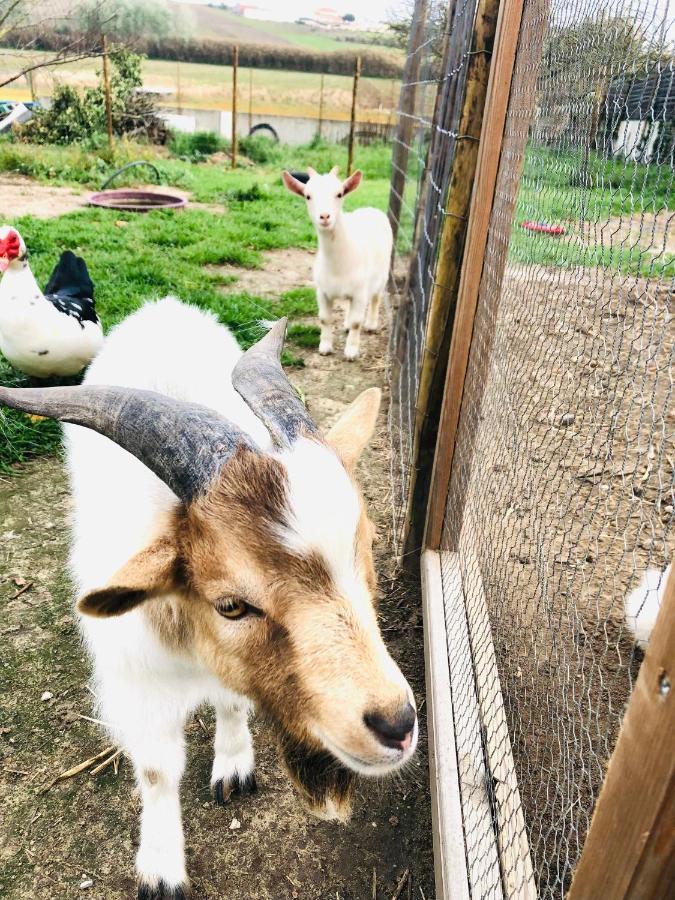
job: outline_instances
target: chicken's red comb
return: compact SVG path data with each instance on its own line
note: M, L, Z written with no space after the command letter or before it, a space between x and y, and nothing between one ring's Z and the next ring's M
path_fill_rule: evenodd
M0 239L0 256L10 259L14 259L18 257L20 253L20 238L16 230L10 229L5 237Z

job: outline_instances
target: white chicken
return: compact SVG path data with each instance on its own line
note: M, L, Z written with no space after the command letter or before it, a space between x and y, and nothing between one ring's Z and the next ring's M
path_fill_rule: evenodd
M0 271L4 273L0 282L0 350L15 368L34 378L76 375L91 361L101 347L103 339L102 327L95 310L94 289L85 262L70 251L64 251L52 273L44 293L40 289L28 264L26 246L19 232L11 226L1 226L0 231Z

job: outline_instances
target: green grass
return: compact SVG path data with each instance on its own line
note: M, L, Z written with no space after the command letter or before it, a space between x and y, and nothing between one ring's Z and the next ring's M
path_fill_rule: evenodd
M274 161L263 167L232 170L209 163L196 164L174 159L156 159L165 183L189 189L197 201L223 205L224 213L188 207L180 212L158 211L142 215L90 208L53 219L24 217L13 220L29 246L33 271L39 283L44 285L62 249L70 248L85 258L96 286L97 307L106 331L147 300L171 294L216 313L245 347L262 334L258 321L286 315L294 319L316 313L314 290L310 287L289 291L274 300L239 291L230 274L219 272L217 267L227 265L255 268L262 266L264 250L289 247L314 247L315 236L300 199L286 191L279 178L281 167L305 168L309 162L323 170L345 161L345 147L321 145L316 148L274 148ZM106 152L64 147L37 147L0 140L0 170L20 172L43 181L96 188L113 169L127 159L153 155L153 148L129 145L120 149L113 164ZM51 421L32 422L23 414L7 411L0 413L0 472L7 472L12 464L55 449L59 441L59 428ZM359 148L358 160L367 174L362 188L347 200L347 208L371 204L385 209L388 195L388 147ZM303 364L293 352L293 345L304 347L316 345L316 331L304 324L292 326L286 364ZM0 360L0 384L25 384L25 379ZM127 183L144 176L142 172L127 178Z
M637 230L624 240L617 239L618 223L638 222L643 213L649 217L643 231L649 235L654 214L675 208L672 169L666 165L644 165L618 159L607 160L593 153L586 162L581 151L556 151L530 144L528 148L515 214L515 223L509 248L509 258L514 261L560 267L598 267L645 277L659 277L675 273L675 259L672 253L660 252L658 238L650 249L639 245ZM525 230L520 225L527 220L565 225L567 234L557 238ZM581 242L574 231L580 223L585 223L586 230L595 223L603 232L603 238ZM617 225L608 226L609 220L616 220Z

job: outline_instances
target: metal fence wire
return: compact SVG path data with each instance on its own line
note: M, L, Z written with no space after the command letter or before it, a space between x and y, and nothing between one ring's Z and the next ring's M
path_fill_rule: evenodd
M668 1L525 0L455 449L443 533L443 589L466 857L471 897L562 897L569 887L642 656L636 638L656 607L673 552L673 289L675 282L675 193L673 186L675 131L674 22ZM461 52L439 73L429 65L427 81L442 94L432 120L418 110L406 184L398 250L412 249L410 275L393 330L391 434L394 532L400 537L404 524L420 360L446 190L447 158L456 139L447 101L461 72ZM456 22L458 5L450 2L448 22ZM461 8L472 17L470 1Z

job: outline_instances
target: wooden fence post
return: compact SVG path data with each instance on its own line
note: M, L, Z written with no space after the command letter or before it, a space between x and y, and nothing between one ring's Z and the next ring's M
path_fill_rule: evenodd
M318 126L317 135L320 140L322 136L323 117L324 103L324 73L321 73L320 84L319 114L318 117Z
M180 60L176 60L176 92L178 114L182 114L182 94L181 75Z
M450 334L457 295L479 146L500 4L499 0L479 0L472 32L471 49L466 61L467 73L461 107L457 141L444 204L445 215L442 222L434 282L427 317L425 339L420 372L412 444L412 466L410 475L404 553L412 562L416 551L421 548L429 496L429 491L450 342Z
M361 67L361 57L357 56L355 62L352 98L350 127L348 151L347 176L351 175L354 155L355 125L356 121L357 93Z
M420 50L423 43L425 25L427 16L428 0L416 0L413 14L405 64L403 70L399 103L399 119L394 140L392 155L392 173L388 211L388 215L394 238L394 248L397 238L408 164L409 149L414 131L414 113L416 96L422 61Z
M231 166L234 170L237 160L237 124L236 120L237 116L237 79L239 56L239 48L237 44L233 48L233 76L232 99L232 121L231 144Z
M109 149L112 151L114 147L114 142L112 112L112 103L109 72L108 49L106 34L102 34L102 41L103 79L104 85L104 89L107 129Z
M250 66L249 71L249 84L248 107L248 130L250 135L252 127L252 92L253 88L252 84L253 78L252 74L253 70Z
M487 95L461 272L437 432L436 449L428 494L427 522L422 545L437 550L440 546L454 451L484 259L487 245L489 225L498 173L512 77L514 69L522 16L523 0L505 0L499 12L494 55ZM528 123L520 122L520 145L513 147L508 160L511 182L517 186L520 180L528 133ZM532 86L532 112L534 105L536 80L538 68L536 64L530 66L528 77ZM527 47L528 57L539 62L539 45ZM462 518L458 516L456 532L452 537L450 549L455 549ZM515 209L517 188L511 202ZM508 218L509 210L503 214Z
M675 754L672 749L675 732L675 566L671 568L659 612L621 728L597 802L583 850L573 878L568 900L595 900L600 897L615 900L666 900L672 896L675 883Z

